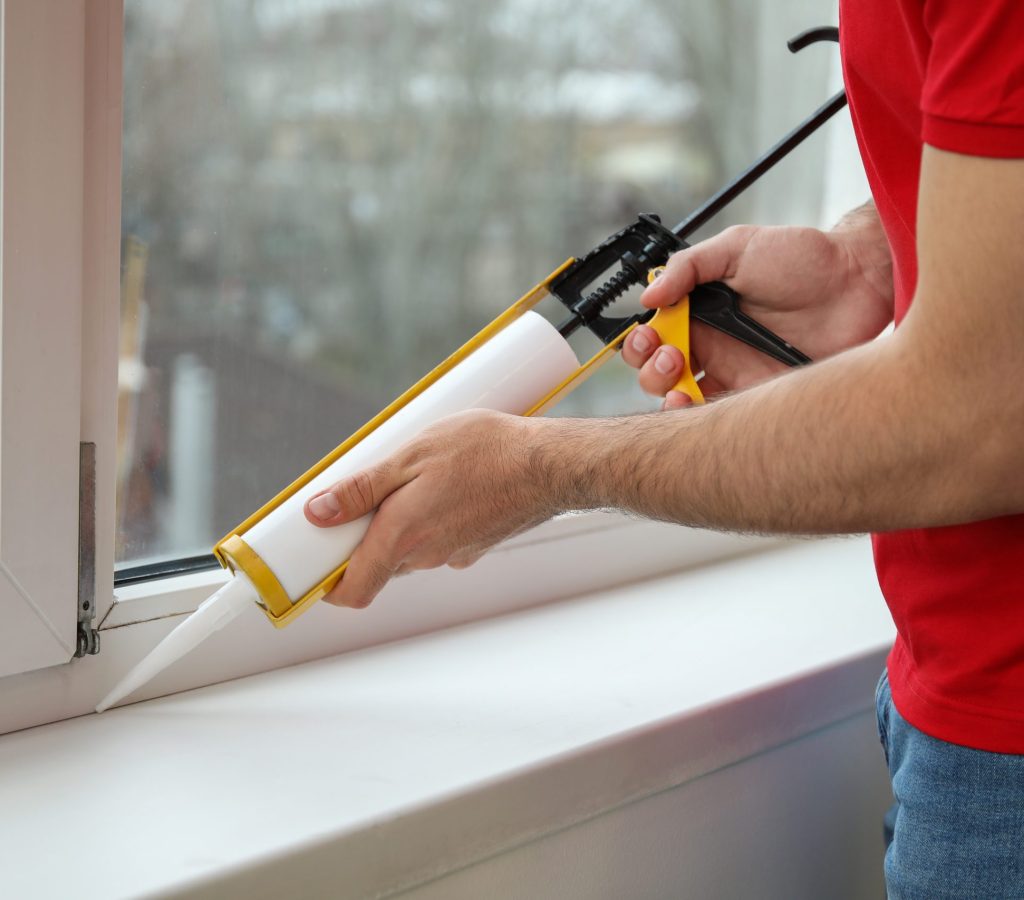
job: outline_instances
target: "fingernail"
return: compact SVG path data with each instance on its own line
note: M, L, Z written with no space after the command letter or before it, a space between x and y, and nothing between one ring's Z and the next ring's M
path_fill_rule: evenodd
M669 351L663 349L657 355L655 362L655 369L662 374L669 374L675 369L675 363Z
M316 497L309 502L309 509L313 516L321 520L331 519L340 512L340 504L334 494L329 492Z
M644 353L650 349L652 343L640 332L634 332L632 341L633 347L637 352Z

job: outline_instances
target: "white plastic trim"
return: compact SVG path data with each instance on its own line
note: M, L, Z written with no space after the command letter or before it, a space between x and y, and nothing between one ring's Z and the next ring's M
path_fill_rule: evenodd
M77 626L78 495L83 241L83 130L84 4L45 0L5 0L2 5L2 278L0 310L0 606L5 614L0 636L0 676L67 662L75 650Z

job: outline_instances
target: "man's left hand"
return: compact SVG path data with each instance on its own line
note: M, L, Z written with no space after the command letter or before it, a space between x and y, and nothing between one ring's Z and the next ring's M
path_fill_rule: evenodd
M309 522L321 527L337 526L377 511L365 537L352 556L344 576L324 599L332 605L366 608L392 577L415 570L448 565L456 569L470 566L492 546L514 534L529 529L559 511L530 473L529 437L536 424L533 420L486 410L471 410L438 421L385 460L336 484L306 501L305 514Z

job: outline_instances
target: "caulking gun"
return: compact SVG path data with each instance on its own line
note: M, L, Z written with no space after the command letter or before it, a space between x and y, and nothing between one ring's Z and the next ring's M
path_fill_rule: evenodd
M343 575L350 556L368 528L373 515L330 529L318 529L306 520L302 510L307 497L386 456L438 418L468 409L487 408L526 416L543 414L612 357L636 325L649 322L664 342L682 349L687 368L675 387L698 402L704 402L690 366L689 319L697 319L792 367L810 363L810 358L739 310L739 296L723 283L701 284L675 306L613 318L604 312L632 286L649 282L692 234L847 104L841 90L730 183L674 228L666 228L656 215L644 215L580 258L570 258L416 384L217 543L213 553L234 577L177 627L96 706L99 712L131 693L255 602L276 627L286 626L329 591ZM604 346L581 366L565 338L585 326ZM531 310L548 295L558 301L570 315L557 329ZM788 43L793 53L820 40L838 40L837 28L819 28L800 34Z

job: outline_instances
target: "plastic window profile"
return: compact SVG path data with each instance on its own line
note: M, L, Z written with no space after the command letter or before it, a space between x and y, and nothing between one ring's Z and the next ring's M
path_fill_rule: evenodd
M608 579L620 583L677 571L777 545L778 541L704 532L631 518L607 510L562 515L496 547L492 554L514 554L508 559L524 572L564 551L578 553L589 545L607 547L609 542L627 556L635 542L644 542L644 558L623 564L621 560L601 559L606 549L595 555L595 565L607 569ZM191 612L229 577L210 554L124 567L118 572L114 604L100 630ZM476 568L460 572L435 571L431 577L443 579L441 589L448 585L462 593L488 589L488 574ZM529 605L551 601L574 594L563 586L546 596L541 592L528 599ZM595 590L592 584L582 586L580 590ZM653 530L655 540L652 548L650 537Z

